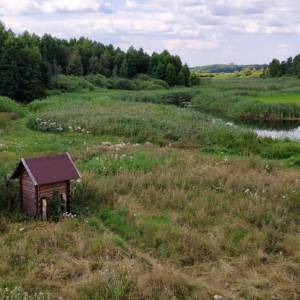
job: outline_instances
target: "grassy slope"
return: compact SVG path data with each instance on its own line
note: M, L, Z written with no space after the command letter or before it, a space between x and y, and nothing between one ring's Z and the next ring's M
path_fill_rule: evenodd
M218 122L213 124L208 116L190 110L151 104L125 102L117 100L144 94L101 90L93 92L53 96L48 100L29 105L25 118L13 119L1 128L0 163L2 171L11 172L19 157L66 151L70 151L84 175L83 182L73 187L77 217L57 223L41 223L15 214L9 217L5 214L0 217L0 286L12 288L18 284L31 293L38 291L48 292L54 298L60 296L76 299L169 299L173 297L180 299L211 299L217 293L228 299L268 299L274 296L285 299L299 297L298 283L300 274L299 193L298 171L280 167L277 162L263 160L256 156L242 157L237 154L270 154L274 149L297 148L297 143L262 141L256 144L251 134L228 129ZM36 117L48 122L41 127L36 127ZM218 152L218 156L199 152L199 148L208 152ZM117 145L102 144L105 140ZM27 128L28 123L34 130ZM55 126L48 126L55 121ZM148 141L154 144L143 144Z

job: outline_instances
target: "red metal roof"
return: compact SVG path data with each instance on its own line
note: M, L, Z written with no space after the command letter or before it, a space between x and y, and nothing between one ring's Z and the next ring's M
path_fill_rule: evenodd
M20 173L23 166L31 178L35 185L40 185L60 182L77 179L81 177L79 172L69 154L69 153L59 155L34 158L23 158L16 169L11 178L19 178Z

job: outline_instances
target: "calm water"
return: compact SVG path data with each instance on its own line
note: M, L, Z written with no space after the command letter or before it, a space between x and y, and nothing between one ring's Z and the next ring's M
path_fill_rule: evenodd
M275 129L253 129L255 133L257 133L258 136L265 137L270 137L274 139L283 139L300 140L300 127L296 127L298 128L290 129L285 129L281 130Z
M299 124L292 123L278 124L259 124L253 125L253 122L251 125L247 125L247 128L253 130L258 136L263 137L269 137L275 139L281 139L300 140L300 128ZM243 125L239 124L238 125L232 122L226 122L227 125L232 127L233 126L237 126L241 127Z

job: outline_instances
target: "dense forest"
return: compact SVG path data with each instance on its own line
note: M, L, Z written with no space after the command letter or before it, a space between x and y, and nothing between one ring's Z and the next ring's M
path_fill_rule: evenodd
M48 34L41 37L27 32L17 35L7 28L0 21L0 95L7 96L21 102L27 102L45 95L51 77L61 74L80 76L86 76L90 74L100 74L106 77L112 77L133 78L139 74L147 74L152 77L166 81L170 87L177 85L186 86L190 85L190 80L191 74L188 66L182 63L180 57L176 55L172 55L166 50L161 53L154 53L150 55L141 48L137 50L132 46L125 52L118 48L85 38L73 39L68 40L56 38Z
M216 64L212 65L200 66L192 68L191 67L192 71L197 71L207 73L229 73L240 72L244 70L250 70L254 69L259 70L263 69L265 66L265 65L256 64L248 65L239 65L231 63L232 64Z
M290 57L286 60L281 62L277 59L273 59L271 63L265 68L264 72L265 76L270 77L292 76L298 76L296 77L300 78L300 55L298 55L293 58L294 57Z

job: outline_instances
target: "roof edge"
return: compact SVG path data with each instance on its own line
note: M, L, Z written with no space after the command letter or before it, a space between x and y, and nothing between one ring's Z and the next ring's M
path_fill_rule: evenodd
M73 166L77 173L80 179L82 177L78 169L70 155L69 152L65 152L65 153L67 156L69 160Z
M38 184L30 169L27 164L25 159L23 158L22 157L21 161L24 167L32 180L35 186L39 185Z

